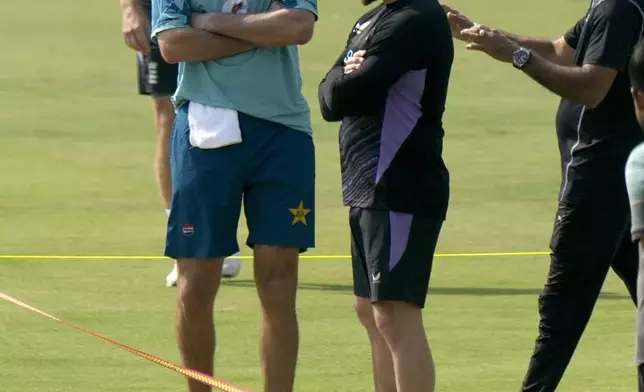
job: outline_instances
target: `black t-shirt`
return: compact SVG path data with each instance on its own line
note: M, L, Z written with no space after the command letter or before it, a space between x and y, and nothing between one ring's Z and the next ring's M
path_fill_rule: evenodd
M449 25L444 12L436 0L400 0L394 3L376 7L360 18L350 34L346 47L319 87L319 100L323 117L328 121L342 121L339 138L344 202L347 206L378 209L445 218L449 195L449 175L442 158L443 129L442 121L454 51ZM345 60L358 50L366 50L367 54L361 69L345 76L343 69Z
M578 66L592 64L614 69L618 72L615 81L601 104L593 109L562 98L557 115L557 131L562 161L562 179L560 200L575 205L586 204L605 205L617 202L621 205L627 202L624 175L624 167L630 151L644 139L636 118L630 91L630 82L627 70L631 52L644 31L644 0L594 0L586 16L565 34L565 40L575 51L575 62Z

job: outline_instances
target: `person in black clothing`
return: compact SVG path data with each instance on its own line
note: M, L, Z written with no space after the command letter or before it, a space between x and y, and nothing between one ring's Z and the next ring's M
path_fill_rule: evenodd
M449 175L442 158L443 129L442 121L454 52L449 23L437 0L393 0L376 7L360 18L349 36L346 47L320 85L319 98L322 115L326 121L342 121L339 135L344 205L350 207L354 287L357 313L368 334L372 349L374 376L377 392L425 392L434 390L434 365L423 326L422 311L426 299L434 252L447 209L449 194Z
M552 92L562 97L556 119L557 133L561 155L562 179L558 209L551 244L551 264L547 283L539 299L540 322L538 339L522 388L524 392L542 392L555 391L586 327L606 276L611 267L624 282L631 296L635 301L638 266L637 248L629 238L629 207L624 177L624 166L631 150L644 139L634 113L627 69L632 50L644 31L644 0L594 0L583 18L561 38L551 41L522 37L472 23L467 17L445 6L454 37L469 42L466 48L483 52L502 62L510 63Z

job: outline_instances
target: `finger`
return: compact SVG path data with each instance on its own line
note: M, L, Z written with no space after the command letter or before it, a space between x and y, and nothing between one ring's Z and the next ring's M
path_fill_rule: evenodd
M361 67L357 64L349 64L344 67L345 69L345 71L350 70L356 70Z
M450 11L452 12L448 12L447 15L448 19L455 21L458 21L464 19L461 14L458 13L454 11Z
M490 29L482 29L480 30L479 31L479 36L491 37L496 33Z
M132 45L131 47L137 51L141 51L142 52L144 51L144 47L137 32L133 32L129 37L130 41Z
M476 43L471 43L465 46L467 50L480 51L485 51L485 47L483 45Z
M353 54L353 57L364 57L366 54L367 53L366 50L361 50Z
M444 11L449 12L453 12L453 9L447 5L443 4L441 4L441 7Z
M449 13L447 14L448 22L451 24L461 27L461 25L465 23L465 19L458 14L453 13ZM467 26L468 28L472 26Z
M355 64L352 64L345 66L344 69L345 74L350 73L354 71L357 71L360 67L359 65Z
M461 31L461 35L467 37L472 38L476 38L487 37L491 36L491 32L486 28L482 26L478 25L469 28Z
M149 30L146 28L144 28L137 31L136 40L137 44L139 48L138 50L146 54L150 52L150 47L149 43L150 39L149 37L149 33L145 32Z
M468 28L462 29L460 33L463 35L478 35L479 31L483 30L482 29L481 26L477 25L473 26Z
M361 64L364 62L364 58L360 57L352 57L348 59L345 65L354 64L360 65Z
M134 39L132 34L131 33L127 33L125 34L124 35L124 40L127 46L131 48L131 49L138 50L136 41Z
M451 13L456 14L460 13L458 11L454 9L449 6L443 4L442 6L441 4L442 9L447 13Z
M465 37L468 38L476 38L480 37L479 31L478 30L468 29L464 29L466 30L461 30L460 34Z

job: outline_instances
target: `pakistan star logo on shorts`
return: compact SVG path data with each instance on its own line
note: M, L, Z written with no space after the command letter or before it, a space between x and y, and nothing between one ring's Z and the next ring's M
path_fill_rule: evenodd
M301 223L305 225L307 225L306 216L312 211L309 209L304 208L303 200L302 202L301 200L297 208L290 208L289 211L293 214L294 218L293 217L292 225L296 225L297 223Z

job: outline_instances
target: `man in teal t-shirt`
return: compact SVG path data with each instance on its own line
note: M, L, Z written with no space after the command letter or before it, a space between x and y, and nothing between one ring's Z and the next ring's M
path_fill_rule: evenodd
M177 260L179 275L178 325L177 330L180 348L185 366L212 375L214 359L213 306L220 280L223 260L239 251L236 234L243 199L249 232L247 243L254 251L254 272L263 314L260 350L266 392L291 392L293 388L298 345L298 326L295 307L298 254L314 246L314 189L315 163L309 107L301 92L302 85L297 47L310 41L317 16L317 0L152 0L152 35L166 61L179 64L178 88L173 98L177 113L172 136L171 157L173 192L171 214L169 219L165 254ZM210 391L210 387L189 380L190 392Z

